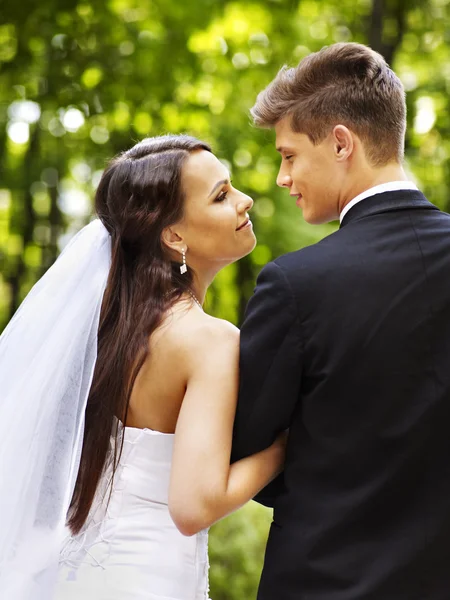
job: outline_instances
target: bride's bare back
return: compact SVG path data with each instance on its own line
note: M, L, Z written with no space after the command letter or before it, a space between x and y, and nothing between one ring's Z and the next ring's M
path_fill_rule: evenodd
M208 338L215 332L229 332L229 336L235 339L234 349L227 346L229 353L227 376L237 379L238 367L238 352L237 348L239 333L237 329L229 323L207 315L189 301L181 300L165 316L161 325L152 335L149 341L149 355L138 375L131 395L126 425L130 427L147 428L165 433L174 433L182 403L185 395L193 359L192 353L199 353L201 345L208 344ZM234 403L231 399L232 409L234 411Z
M149 358L141 369L131 396L127 425L175 434L169 495L169 509L173 519L183 533L191 535L210 525L247 501L275 476L282 464L284 449L282 440L260 453L242 460L230 467L232 433L238 389L239 331L229 322L207 316L199 307L187 300L179 303L168 313L162 324L151 337Z

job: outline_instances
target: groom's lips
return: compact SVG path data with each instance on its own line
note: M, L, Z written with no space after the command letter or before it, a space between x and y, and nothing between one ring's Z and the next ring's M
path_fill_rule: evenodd
M297 198L296 203L296 205L300 207L301 206L302 194L294 194L291 196Z

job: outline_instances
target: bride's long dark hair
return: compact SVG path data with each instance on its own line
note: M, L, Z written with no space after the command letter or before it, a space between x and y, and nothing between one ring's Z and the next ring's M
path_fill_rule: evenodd
M192 137L168 135L144 140L111 161L104 172L96 193L96 212L111 235L112 247L112 261L102 306L98 337L98 357L86 408L84 438L80 465L67 523L74 534L78 533L87 519L107 457L115 417L126 423L131 392L138 373L147 357L149 337L160 323L167 307L192 286L192 273L180 274L180 264L172 262L162 241L162 231L183 217L184 196L181 181L182 165L191 152L198 150L212 151L208 145ZM115 443L114 466L118 464L124 438L121 443ZM119 430L115 429L116 442L119 441Z

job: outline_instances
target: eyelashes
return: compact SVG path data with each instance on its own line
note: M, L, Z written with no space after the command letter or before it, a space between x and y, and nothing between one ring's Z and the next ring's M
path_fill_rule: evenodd
M228 190L224 190L215 198L214 202L223 202L227 197L229 190L227 189ZM230 179L228 184L226 185L232 186L232 180Z
M233 181L230 177L230 179L224 182L224 185L228 188L226 189L222 189L221 193L215 198L213 202L215 203L217 202L221 202L225 201L230 190L232 190L232 185Z
M228 192L228 190L226 190L222 192L215 198L215 202L222 202L226 199Z

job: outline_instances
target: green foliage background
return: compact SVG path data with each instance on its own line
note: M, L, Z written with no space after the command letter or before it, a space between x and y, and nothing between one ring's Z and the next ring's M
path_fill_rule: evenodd
M384 55L402 79L407 90L408 118L406 168L432 202L447 210L450 196L450 0L265 0L240 2L224 0L51 0L12 2L0 1L0 330L4 327L31 286L55 258L67 239L87 221L91 212L93 193L107 159L142 138L167 132L189 132L210 142L217 155L230 163L234 184L255 198L253 217L259 244L251 256L219 273L208 296L208 311L239 324L260 267L279 254L313 243L334 230L336 224L317 227L306 226L289 196L275 186L278 163L272 133L251 128L247 114L258 92L273 78L281 64L295 64L305 55L335 41L356 41L369 44ZM211 594L215 600L254 599L270 517L268 510L251 504L211 529Z

